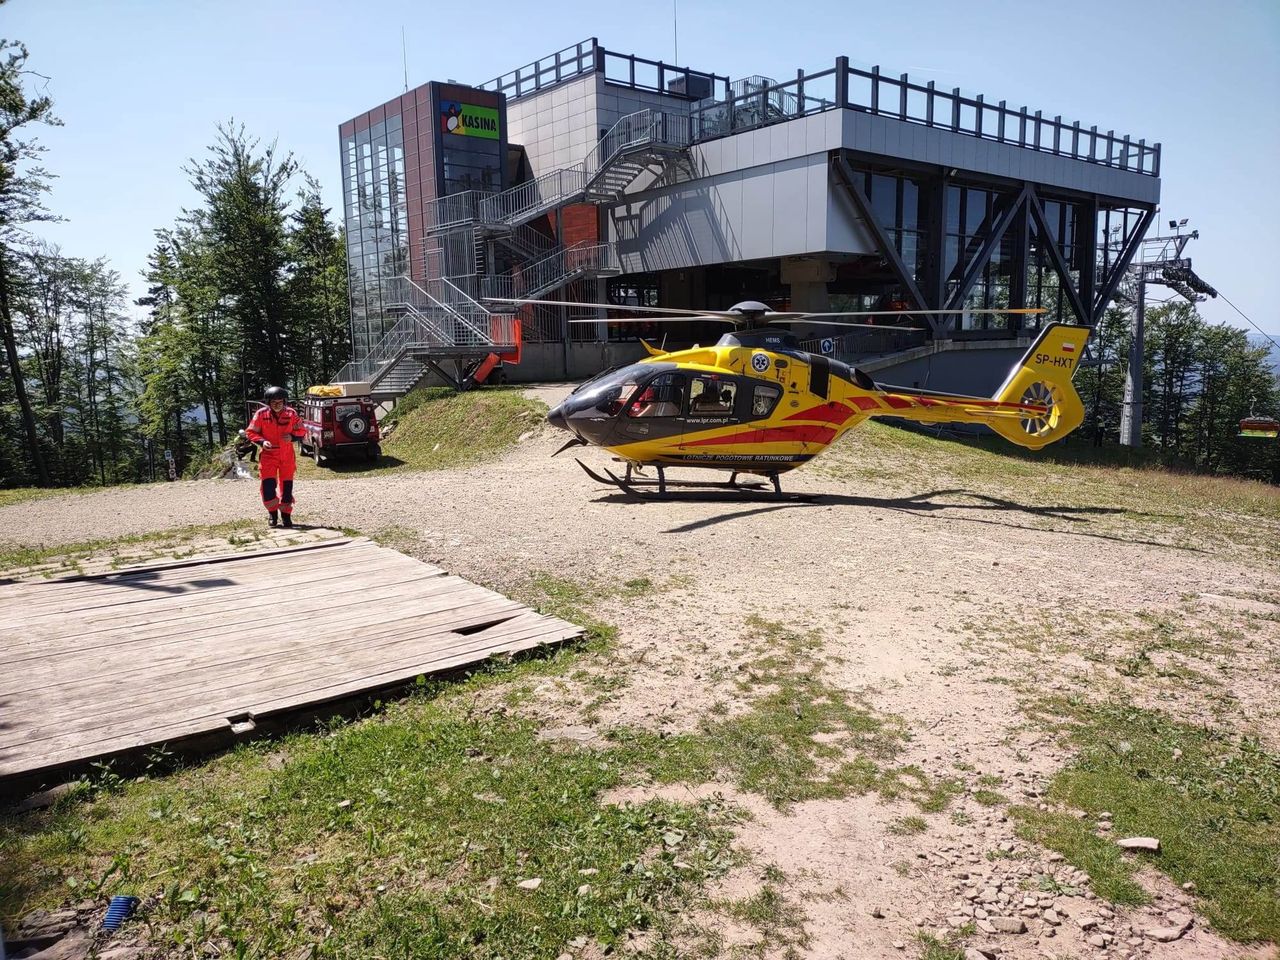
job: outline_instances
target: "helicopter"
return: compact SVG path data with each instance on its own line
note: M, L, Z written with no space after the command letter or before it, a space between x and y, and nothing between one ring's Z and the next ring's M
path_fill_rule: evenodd
M743 301L724 311L639 307L491 297L493 303L557 305L646 312L629 322L719 322L733 327L714 344L667 352L643 340L648 357L587 379L547 414L549 423L573 435L553 456L576 446L600 446L626 465L623 478L605 467L604 477L578 459L579 466L594 480L636 496L668 496L669 486L726 488L748 494L760 491L759 484L740 484L740 475L756 475L771 481L774 496L783 497L779 476L808 462L851 429L873 417L889 417L925 423L981 423L1017 445L1035 450L1066 436L1084 420L1084 407L1071 382L1091 330L1088 326L1048 323L990 398L880 384L855 366L801 349L797 336L783 327L800 322L876 329L909 329L827 319L956 312L895 310L818 313L775 312L759 301ZM728 482L669 482L665 472L675 466L730 472ZM971 311L971 313L1038 314L1041 308ZM642 475L650 466L656 470L656 481Z

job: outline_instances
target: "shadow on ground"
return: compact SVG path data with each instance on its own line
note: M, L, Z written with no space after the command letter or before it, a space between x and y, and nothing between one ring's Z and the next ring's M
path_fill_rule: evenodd
M957 488L931 491L910 496L885 498L836 494L819 494L805 499L781 500L771 503L753 497L749 508L692 521L663 531L670 534L684 533L768 512L845 506L892 510L926 516L947 511L940 519L985 523L1049 533L1083 536L1120 542L1166 547L1194 552L1205 552L1198 548L1081 529L1046 529L968 514L1017 515L1061 520L1071 524L1089 524L1090 518L1125 514L1144 519L1169 519L1166 515L1139 513L1117 507L1078 505L1031 505ZM742 498L729 491L689 491L670 494L664 499L637 498L623 493L606 494L596 500L602 503L635 503L694 502L729 504L743 504ZM960 502L945 498L967 498Z

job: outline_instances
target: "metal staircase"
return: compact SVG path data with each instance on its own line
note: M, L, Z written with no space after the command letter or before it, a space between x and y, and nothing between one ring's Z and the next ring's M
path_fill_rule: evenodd
M518 347L518 324L513 316L492 313L445 278L430 282L434 295L404 276L391 282L387 312L400 318L365 357L347 364L334 379L338 382L368 382L376 399L394 399L414 388L429 372L434 372L458 389L464 386L470 365L486 354Z
M614 244L589 242L563 248L529 225L535 219L572 202L615 203L644 172L659 173L670 160L686 154L690 141L690 120L687 115L646 109L621 118L582 161L499 193L468 191L439 198L426 205L427 280L425 289L405 276L394 281L384 312L396 322L366 356L347 365L337 376L338 381L367 381L375 397L387 399L403 395L433 372L459 388L465 385L472 366L489 353L519 348L519 323L513 316L489 311L475 297L537 298L580 278L618 275L621 271ZM527 311L529 322L540 328L556 322L535 310ZM498 267L515 260L513 269L499 274Z
M595 243L588 241L565 248L558 248L539 260L519 266L508 273L483 276L481 280L481 291L485 298L536 298L562 287L571 281L586 276L617 276L621 271L615 245L611 243Z
M482 231L505 232L576 200L613 201L644 171L686 152L690 144L690 122L688 116L647 109L620 118L584 160L496 194L470 190L437 199L428 204L428 231L442 231L472 225Z

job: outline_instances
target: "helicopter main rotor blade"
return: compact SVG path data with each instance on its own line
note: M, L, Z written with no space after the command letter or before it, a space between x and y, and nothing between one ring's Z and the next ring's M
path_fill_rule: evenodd
M520 305L536 304L637 312L664 314L696 319L712 317L734 320L741 319L741 315L726 311L701 310L608 304L521 298L502 298L488 297L482 299L492 303L504 303Z
M808 319L778 319L770 315L765 315L764 320L770 324L774 323L784 325L807 323L811 322L818 326L830 326L846 328L858 328L882 331L898 331L921 332L922 328L899 326L883 324L869 324L822 320L812 321Z
M697 315L693 316L671 317L597 318L572 319L567 322L574 324L594 324L605 323L614 324L637 323L666 323L699 322L723 323L737 326L744 321L739 318L732 318L713 315Z
M969 309L956 309L896 310L844 311L820 313L790 313L777 316L788 318L854 316L898 316L972 314L1041 314L1049 312L1044 308L1020 308L998 309L991 308ZM773 319L775 315L765 314L768 318Z

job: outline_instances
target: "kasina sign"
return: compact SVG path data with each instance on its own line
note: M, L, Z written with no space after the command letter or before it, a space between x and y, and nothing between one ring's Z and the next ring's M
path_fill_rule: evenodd
M441 129L443 133L493 139L500 139L498 110L494 108L466 104L455 101L442 101L440 108Z

